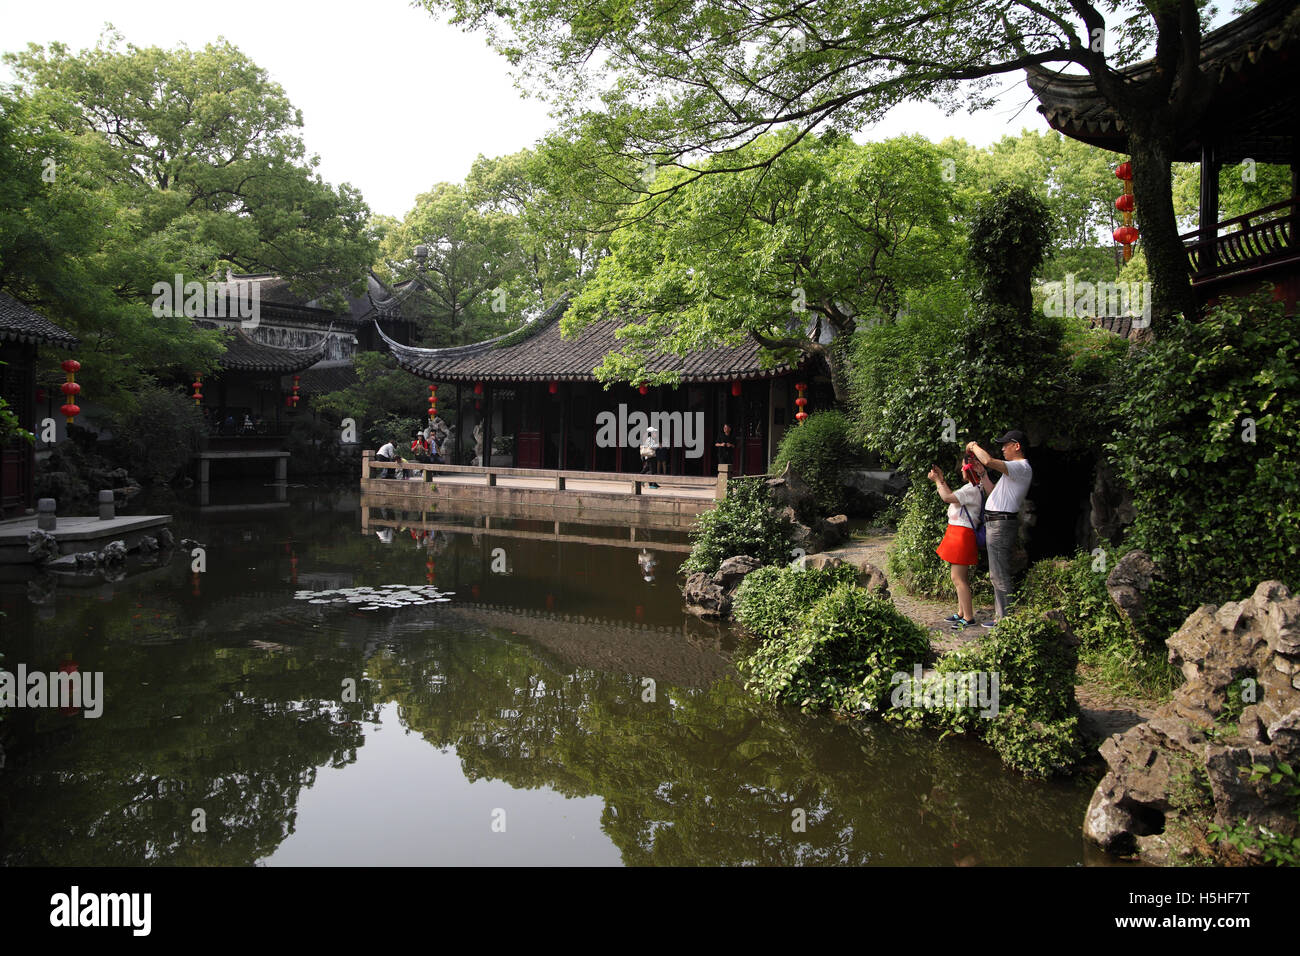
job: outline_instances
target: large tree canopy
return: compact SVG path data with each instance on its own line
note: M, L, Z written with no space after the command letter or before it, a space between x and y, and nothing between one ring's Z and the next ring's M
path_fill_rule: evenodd
M1219 79L1200 67L1201 39L1212 11L1203 0L851 0L840 2L713 0L706 3L665 4L656 0L556 0L543 4L502 4L495 0L420 0L429 10L451 12L455 23L484 31L519 70L523 80L541 87L572 115L599 99L603 108L597 122L616 153L637 152L662 164L685 163L698 151L727 152L787 124L804 133L824 124L843 130L858 130L904 100L927 99L951 109L988 107L998 78L1028 68L1049 66L1086 71L1129 130L1139 214L1160 317L1195 310L1171 198L1170 164L1175 143L1200 121ZM1118 68L1153 53L1158 67L1140 82L1125 78ZM730 169L771 162L776 153L763 157L733 154Z
M606 378L668 381L668 372L655 377L644 372L645 356L667 346L682 352L696 346L753 339L776 355L802 351L821 355L829 362L838 392L844 390L838 350L824 344L823 330L844 342L861 320L893 320L911 290L952 280L960 268L960 233L953 224L958 212L955 190L942 179L941 151L918 136L864 145L833 135L801 142L776 166L725 177L693 177L694 170L663 169L664 180L689 179L672 205L654 208L615 235L612 253L578 297L565 321L568 329L611 315L645 318L622 328L623 351L607 357L599 373ZM762 139L737 155L768 152L781 146Z
M153 315L153 285L180 275L199 280L223 277L225 270L282 275L301 292L318 295L356 284L372 261L374 245L365 204L351 186L333 187L321 180L297 133L302 121L281 88L239 50L223 41L200 50L137 48L111 33L94 49L73 54L60 43L5 55L18 80L0 99L0 288L37 307L79 336L88 396L128 407L137 389L151 377L209 371L220 351L213 334L196 328L186 317Z

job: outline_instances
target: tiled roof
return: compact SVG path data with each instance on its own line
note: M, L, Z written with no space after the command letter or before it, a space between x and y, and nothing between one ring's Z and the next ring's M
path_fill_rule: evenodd
M359 379L354 366L350 364L342 364L323 367L312 367L301 373L300 380L300 392L305 395L319 395L341 390L357 383Z
M1143 330L1146 326L1134 327L1134 316L1100 316L1089 319L1091 327L1104 330L1131 339L1140 337Z
M567 298L559 300L529 326L488 341L462 346L434 349L402 346L379 331L402 368L430 381L596 381L594 370L609 352L619 351L624 345L615 336L615 331L627 323L621 320L598 321L584 327L572 338L561 338L559 321L569 305ZM682 356L659 352L647 365L649 372L678 371L682 382L720 381L777 377L793 369L787 362L765 369L759 360L763 351L757 343L697 350Z
M324 333L316 345L298 349L281 348L256 342L240 329L227 329L229 339L226 351L219 360L220 367L233 371L266 372L289 374L307 369L326 355L329 336Z
M1293 155L1296 102L1297 51L1300 46L1300 10L1294 0L1266 0L1247 13L1204 35L1201 43L1200 70L1220 84L1207 114L1219 133L1227 133L1241 150L1258 162L1288 163ZM1038 109L1053 128L1074 139L1121 152L1127 151L1127 130L1088 74L1064 74L1051 67L1036 66L1026 69L1028 85L1040 101ZM1175 160L1200 161L1200 147L1195 131L1184 130L1185 141L1177 144ZM1154 73L1155 60L1145 60L1118 71L1124 79L1143 83ZM1220 158L1235 162L1237 156Z
M231 274L230 279L240 283L256 282L260 305L266 308L271 315L287 314L313 318L319 321L323 316L342 326L356 326L369 321L376 315L392 321L405 321L401 311L402 289L410 283L399 284L397 291L390 291L371 271L365 276L365 290L357 296L345 289L346 311L342 312L326 307L321 296L308 297L292 291L287 280L271 274Z
M6 293L0 292L0 341L7 340L39 345L55 345L71 348L78 344L76 337L48 320L27 306Z

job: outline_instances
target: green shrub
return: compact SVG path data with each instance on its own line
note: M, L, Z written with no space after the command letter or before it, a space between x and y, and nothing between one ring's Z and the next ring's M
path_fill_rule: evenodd
M824 410L813 414L801 424L786 431L773 466L773 472L780 473L788 463L812 488L821 514L834 514L843 511L845 502L844 472L857 463L861 456L861 449L851 436L852 424L846 415L836 410Z
M185 394L168 389L149 387L138 392L133 408L124 414L114 417L111 423L118 463L142 482L155 481L169 482L189 463L205 430L201 414Z
M832 568L816 568L802 569L785 566L762 567L746 576L736 593L733 606L733 619L751 633L763 640L789 633L813 604L841 583L856 583L857 571L852 565L842 564Z
M409 448L414 432L421 431L428 423L427 415L423 417L391 414L366 423L364 433L368 448L375 450L391 440L396 447L400 457Z
M1055 609L1062 612L1068 624L1080 641L1080 662L1091 670L1096 680L1116 693L1164 700L1181 681L1181 673L1169 663L1163 641L1155 642L1138 633L1118 611L1105 588L1106 569L1113 567L1120 553L1107 554L1104 564L1091 554L1079 554L1070 560L1043 560L1032 565L1018 594L1018 604L1027 612L1040 613Z
M784 701L805 708L826 707L842 711L880 711L888 695L893 674L927 655L929 644L926 631L895 609L892 603L850 583L841 583L817 601L789 632L767 641L738 663L747 677L745 686L763 699Z
M761 480L740 480L728 483L727 496L712 509L697 518L691 533L692 550L681 566L682 573L706 572L714 573L725 558L742 554L752 556L764 564L786 564L791 560L793 548L791 524L773 506L765 485Z
M997 713L986 717L976 707L928 708L917 705L890 708L884 715L887 720L903 724L977 736L991 745L1006 764L1031 776L1044 777L1068 771L1085 753L1079 734L1077 705L1074 698L1076 655L1057 624L1023 608L1002 621L976 645L966 647L942 657L934 671L914 692L920 694L931 680L942 680L944 675L975 672L998 676Z
M1295 318L1286 318L1284 305L1262 294L1249 297L1227 297L1197 320L1176 323L1151 345L1136 352L1125 371L1118 430L1110 447L1120 475L1132 493L1137 517L1126 538L1127 545L1145 550L1166 574L1167 583L1149 594L1157 612L1151 618L1153 634L1165 638L1198 604L1235 601L1266 579L1278 579L1294 590L1300 583L1300 465L1300 333Z

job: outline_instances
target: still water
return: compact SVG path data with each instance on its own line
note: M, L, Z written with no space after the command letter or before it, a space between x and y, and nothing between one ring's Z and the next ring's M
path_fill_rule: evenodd
M1094 780L1036 784L1006 770L979 744L760 704L743 692L731 662L738 639L682 613L676 585L682 535L660 531L656 544L628 541L628 529L584 529L582 543L513 535L526 521L498 529L446 532L395 512L363 534L359 499L346 489L290 488L288 504L248 504L274 496L260 486L226 486L205 510L170 501L176 535L203 543L207 569L196 574L188 557L111 582L53 582L13 569L0 582L0 668L54 671L71 660L82 673L103 672L103 714L96 720L51 709L7 710L0 725L0 861L7 865L847 864L924 865L1073 865L1091 861L1079 832ZM375 605L383 589L406 596ZM475 518L447 520L462 530Z

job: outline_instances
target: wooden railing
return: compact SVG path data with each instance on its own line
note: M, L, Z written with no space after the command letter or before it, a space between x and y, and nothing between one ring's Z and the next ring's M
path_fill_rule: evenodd
M410 461L389 462L375 459L373 451L364 451L362 455L362 479L385 478L382 474L376 475L375 471L401 471L408 474L420 472L422 482L433 482L438 474L461 478L482 478L481 484L486 487L498 486L499 478L520 478L545 479L555 491L568 491L567 483L574 480L608 482L630 485L630 493L635 496L642 495L644 486L655 484L665 489L684 488L709 490L716 501L726 497L729 466L720 464L717 477L699 476L650 475L635 473L578 471L487 466L432 464Z
M1300 257L1300 250L1296 244L1297 198L1293 198L1217 223L1214 236L1204 236L1199 229L1180 236L1186 248L1194 278L1199 279L1242 271L1279 261Z

